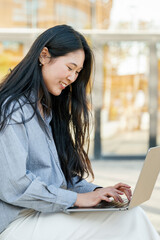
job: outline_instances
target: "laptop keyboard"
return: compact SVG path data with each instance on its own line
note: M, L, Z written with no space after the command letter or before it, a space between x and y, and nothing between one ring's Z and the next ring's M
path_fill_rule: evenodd
M93 207L96 208L124 208L128 206L129 205L129 201L127 199L123 199L123 203L114 201L114 200L111 202L107 202L103 200L98 204L95 206Z

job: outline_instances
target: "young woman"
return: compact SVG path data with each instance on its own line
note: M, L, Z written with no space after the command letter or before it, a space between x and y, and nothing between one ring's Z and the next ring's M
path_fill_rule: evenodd
M27 55L11 72L0 85L0 210L0 240L44 240L63 239L105 239L116 240L125 239L130 240L134 239L158 240L159 236L140 207L127 212L100 213L78 213L66 214L68 208L72 206L79 206L83 207L94 206L102 200L109 201L111 196L117 201L122 202L121 195L125 194L129 200L132 192L127 184L119 183L114 186L101 188L83 179L85 174L94 176L88 156L84 149L85 140L87 136L89 123L88 106L86 92L90 77L92 64L92 53L84 37L68 25L60 25L49 29L43 33L36 39Z

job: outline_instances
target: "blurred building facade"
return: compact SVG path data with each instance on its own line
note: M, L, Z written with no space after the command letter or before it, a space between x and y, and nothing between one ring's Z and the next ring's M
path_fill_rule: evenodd
M94 1L94 0L59 0L1 0L0 5L0 28L48 28L58 24L66 23L76 27L77 28L87 29L94 28L108 28L109 25L110 13L112 5L112 0L105 1L101 0ZM93 27L93 22L95 24Z
M145 41L145 36L142 40L134 38L134 41L129 38L121 39L120 35L112 38L108 34L100 43L97 41L93 41L95 34L90 33L86 35L89 41L96 50L98 55L98 66L95 67L99 69L95 81L95 86L96 98L98 94L102 96L102 100L100 110L100 120L99 124L101 124L99 135L101 142L100 150L103 155L133 155L135 154L144 155L147 150L151 133L151 117L149 104L151 100L150 89L152 89L151 82L156 80L151 79L150 68L150 59L151 55L150 40ZM117 0L44 0L1 0L0 5L0 29L2 33L0 41L0 78L2 79L9 69L14 67L23 57L33 40L34 33L28 44L23 37L24 29L29 30L41 29L43 30L58 24L68 24L79 30L94 31L98 30L96 34L98 37L99 31L118 32L118 29L127 31L131 28L137 26L137 30L146 30L149 24L140 20L133 24L132 21L133 16L131 16L131 22L123 21L114 25L112 21L115 3L118 4ZM154 68L155 70L157 65L158 89L160 91L160 82L159 78L160 66L160 45L158 44L159 38L153 43L156 48L154 52L155 61ZM6 30L10 32L15 29L14 41L12 38L4 39L2 32ZM156 133L157 143L160 143L159 132L160 134L160 124L157 123L156 129ZM160 93L158 96L158 119L160 114ZM135 8L132 3L131 15L134 15ZM94 140L94 132L92 131L93 138ZM22 32L21 38L18 36Z

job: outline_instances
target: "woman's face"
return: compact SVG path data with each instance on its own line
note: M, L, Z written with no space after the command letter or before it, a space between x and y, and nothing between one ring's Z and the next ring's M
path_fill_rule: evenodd
M64 56L59 57L50 59L49 56L50 56L47 48L44 48L41 53L40 57L40 61L42 64L42 74L44 81L45 84L47 88L50 93L56 96L60 95L63 89L64 89L69 85L73 83L77 78L80 71L82 70L85 57L85 53L82 49L74 51L69 53Z

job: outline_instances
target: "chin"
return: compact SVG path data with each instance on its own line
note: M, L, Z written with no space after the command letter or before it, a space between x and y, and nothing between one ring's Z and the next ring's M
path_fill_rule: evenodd
M63 91L57 92L49 91L52 95L57 96L59 96L62 92Z

